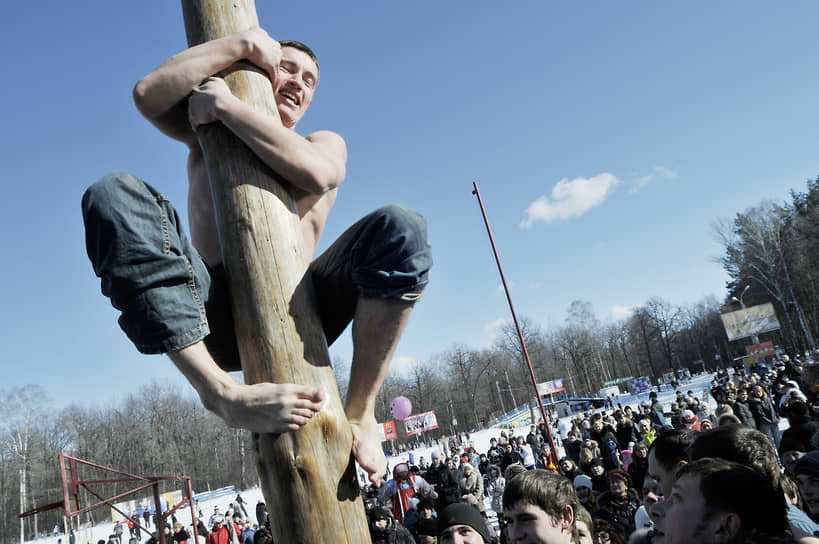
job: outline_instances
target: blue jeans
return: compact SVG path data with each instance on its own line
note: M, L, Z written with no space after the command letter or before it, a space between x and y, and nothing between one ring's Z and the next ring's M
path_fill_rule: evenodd
M145 182L127 173L118 172L106 175L87 190L82 199L82 209L86 232L86 247L96 275L101 278L102 292L120 312L119 325L141 353L151 354L175 351L204 339L212 356L225 370L241 370L223 267L210 267L201 258L184 233L177 212L167 199ZM389 205L372 212L345 231L310 267L321 319L328 345L340 335L352 319L359 297L396 299L412 303L421 298L432 262L431 251L426 239L426 223L422 216L401 206Z

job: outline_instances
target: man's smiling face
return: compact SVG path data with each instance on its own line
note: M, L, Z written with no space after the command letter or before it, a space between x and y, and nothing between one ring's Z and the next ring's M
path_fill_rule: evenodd
M284 126L292 129L302 117L311 103L319 79L318 66L308 54L298 49L285 46L282 50L282 56L279 67L279 72L274 85L275 96L281 121Z

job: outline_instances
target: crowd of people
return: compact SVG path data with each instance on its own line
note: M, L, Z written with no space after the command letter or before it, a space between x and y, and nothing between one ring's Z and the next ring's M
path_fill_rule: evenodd
M142 544L159 544L163 540L167 544L271 544L267 508L263 500L257 503L255 511L255 520L249 516L242 495L238 494L235 501L230 503L223 513L218 505L213 507L213 512L207 518L207 524L203 521L205 517L200 508L191 525L185 526L173 514L169 523L165 522L160 525L154 512L146 510L141 515L136 513L114 525L114 532L109 535L108 541L101 540L96 544L122 544L123 527L127 527L129 531L128 544L141 544L142 528L150 529L148 538ZM194 533L198 539L194 541ZM261 526L256 520L261 521Z
M457 450L433 451L429 460L421 457L418 464L399 463L382 487L372 486L363 490L373 543L576 543L651 544L695 543L819 542L819 410L814 383L806 383L801 362L785 356L771 372L719 371L703 397L681 389L666 410L655 391L638 406L614 406L605 410L592 409L561 424L554 439L561 445L553 452L544 424L532 425L525 436L503 431L491 439L488 451L479 453L471 443ZM781 418L789 422L787 430L779 432ZM498 524L490 523L491 512L496 512Z

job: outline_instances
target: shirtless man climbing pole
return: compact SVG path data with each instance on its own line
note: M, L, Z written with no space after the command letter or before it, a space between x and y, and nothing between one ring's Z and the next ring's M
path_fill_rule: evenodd
M229 425L267 434L297 430L319 412L326 393L310 385L262 383L251 385L237 384L225 370L240 370L233 332L208 177L196 132L201 125L221 121L269 166L290 184L296 198L306 255L313 255L345 174L346 146L340 135L324 130L302 137L293 130L310 105L319 80L318 63L312 51L299 42L276 42L260 27L199 45L173 56L136 84L133 95L139 111L164 134L188 146L190 246L178 221L176 212L164 197L145 182L127 173L111 173L90 187L82 199L88 253L105 294L121 313L119 324L142 353L166 353L197 391L205 407L219 415ZM375 399L414 304L421 297L432 261L423 217L405 208L390 204L370 214L349 228L332 246L310 264L327 342L332 343L352 319L354 352L345 410L353 431L353 454L374 483L386 467L374 413ZM245 58L269 74L281 121L253 109L234 96L218 73Z

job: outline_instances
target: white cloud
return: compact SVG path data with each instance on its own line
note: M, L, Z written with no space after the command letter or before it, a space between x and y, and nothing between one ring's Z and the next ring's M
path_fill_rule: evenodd
M520 224L520 228L531 228L536 222L541 221L548 224L556 220L565 220L582 215L591 209L602 204L612 191L614 187L620 183L619 179L611 173L603 173L589 179L580 177L569 180L565 178L559 181L553 188L550 196L542 196L530 204L526 211L526 217Z
M487 339L485 346L486 348L490 348L494 343L501 329L512 322L507 318L499 318L486 324L483 329Z
M632 184L630 192L634 193L637 192L656 179L676 179L678 176L678 172L667 168L663 166L655 166L650 174L637 178Z
M636 307L632 307L620 305L614 305L609 311L604 318L608 321L614 321L622 319L627 317L631 315L636 309Z

